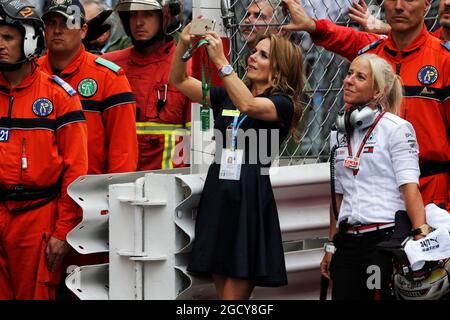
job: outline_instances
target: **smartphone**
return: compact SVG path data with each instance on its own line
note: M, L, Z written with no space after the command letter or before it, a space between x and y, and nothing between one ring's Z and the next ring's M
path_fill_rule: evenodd
M193 19L191 25L190 30L190 34L195 35L205 35L207 31L214 31L215 23L217 22L213 19L203 18L199 19Z

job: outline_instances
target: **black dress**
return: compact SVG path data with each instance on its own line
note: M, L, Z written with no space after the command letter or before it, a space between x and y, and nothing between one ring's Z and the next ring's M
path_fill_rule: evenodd
M276 287L287 284L287 279L278 214L269 176L266 172L271 163L261 163L259 155L257 163L249 164L254 151L249 146L255 147L255 141L245 140L244 161L241 170L240 181L219 179L220 155L226 139L226 130L233 121L233 117L222 116L222 109L236 109L223 88L211 88L210 94L215 120L215 129L220 130L222 137L216 134L216 160L209 168L198 210L195 238L187 271L209 274L215 274L251 280L258 286ZM267 129L257 131L258 145L271 144L269 139L272 135L278 138L278 145L287 137L293 116L294 108L290 98L282 93L267 97L272 100L277 110L281 122L268 122L247 117L240 128L247 133L249 129ZM263 136L264 131L269 133Z

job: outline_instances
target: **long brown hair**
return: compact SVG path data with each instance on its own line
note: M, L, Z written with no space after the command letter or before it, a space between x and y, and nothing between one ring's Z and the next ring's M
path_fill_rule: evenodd
M271 73L269 77L270 87L264 91L264 95L271 95L277 93L282 93L287 95L291 98L294 105L294 113L290 129L292 136L297 143L299 139L297 131L297 126L302 114L300 99L304 85L303 66L303 56L300 48L286 38L273 34L266 34L259 37L256 43L268 38L270 42L270 49L269 58L271 69ZM251 83L247 81L247 85L251 86Z

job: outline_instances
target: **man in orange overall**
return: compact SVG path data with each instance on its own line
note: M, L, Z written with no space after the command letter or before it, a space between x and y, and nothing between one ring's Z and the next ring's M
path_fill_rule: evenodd
M47 53L39 59L39 63L46 73L58 75L72 86L78 93L88 125L88 140L89 174L97 174L127 172L136 171L138 153L135 121L136 119L135 99L123 70L115 64L94 55L86 51L82 43L87 31L84 14L84 9L78 0L51 0L44 9L43 19L46 27L45 38L48 49ZM76 12L81 12L77 22Z
M159 1L153 0L120 0L116 7L127 35L131 36L133 47L105 54L101 57L114 62L123 68L129 80L137 101L137 129L139 148L139 157L137 170L166 169L185 166L186 151L181 146L186 132L186 128L190 126L190 102L185 96L174 88L168 81L170 66L175 48L174 38L168 34L175 33L179 24L175 19L180 11L180 4L175 0L163 7Z
M43 73L34 58L44 50L43 22L39 18L34 9L26 0L19 1L2 1L0 5L0 155L2 162L0 169L0 299L54 299L56 286L60 278L62 261L70 246L66 242L66 235L80 220L78 207L67 194L67 187L73 180L87 172L87 129L80 102L74 90L60 78Z
M439 38L444 41L450 41L450 0L440 0L438 13L439 17L440 28L433 33L433 35ZM447 206L446 210L450 212L450 176L449 174L448 197L447 202Z
M384 7L387 21L392 29L387 38L380 39L378 35L370 34L350 28L338 26L327 20L314 20L307 16L300 4L293 0L283 0L288 7L292 17L292 23L284 28L288 30L305 31L309 32L314 43L340 55L351 61L359 54L368 53L374 53L387 60L402 80L404 91L404 97L400 115L414 126L419 144L419 159L421 172L420 189L425 205L432 202L444 208L447 204L450 161L450 72L448 67L450 63L450 43L442 41L431 35L427 30L424 23L424 15L430 4L429 0L408 1L404 0L385 0Z
M44 9L42 18L46 26L45 38L48 49L47 53L39 59L39 63L48 74L56 74L69 83L77 92L80 99L87 122L88 132L88 174L97 174L131 172L136 171L138 155L138 149L136 131L136 113L135 98L123 69L113 63L86 51L82 43L87 31L84 8L78 0L50 0ZM64 262L66 273L63 278L71 271L68 267L104 263L108 261L108 254L81 255L71 250ZM61 293L61 298L67 290L63 285Z
M376 18L368 12L367 4L362 0L358 3L354 2L352 6L349 7L349 17L355 22L359 24L363 31L378 34L389 34L391 30L390 25ZM444 41L450 41L450 0L440 0L438 9L439 21L440 27L436 30L432 32L433 35L440 39Z

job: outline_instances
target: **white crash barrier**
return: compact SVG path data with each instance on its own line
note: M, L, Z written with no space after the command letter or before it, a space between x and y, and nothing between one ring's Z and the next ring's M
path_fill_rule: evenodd
M94 299L98 297L113 299L215 299L215 292L210 279L196 276L187 272L186 268L193 239L195 235L195 216L205 178L204 174L190 175L172 172L131 173L129 177L122 176L119 184L111 184L111 180L117 182L114 174L108 179L103 178L103 185L95 184L83 193L77 188L71 186L71 197L82 197L83 208L98 215L99 210L108 210L106 226L101 227L104 232L109 227L109 240L100 245L95 243L99 238L95 238L92 233L80 234L82 230L89 229L90 221L97 227L98 216L94 219L86 217L83 221L85 227L72 232L78 236L72 236L70 244L88 248L91 253L96 247L104 251L109 249L109 269L102 269L109 273L108 288L101 278L96 281L90 276L82 276L90 269L85 267L78 270L67 283L68 287L82 299ZM275 168L270 174L278 207L283 238L285 246L285 256L289 285L281 288L255 288L252 299L319 299L319 263L323 253L320 248L327 233L329 218L329 176L328 163ZM95 200L101 197L101 207ZM109 186L109 196L105 191ZM74 277L81 279L77 282ZM105 288L109 289L105 295Z
M103 264L99 265L85 266L75 268L65 280L67 286L82 300L108 300L109 285L108 280L108 264Z
M115 174L89 175L80 177L68 186L68 195L83 209L83 219L67 236L68 243L78 252L82 254L87 254L101 252L108 252L108 215L109 211L108 198L108 186L112 184L116 184L128 182L135 182L137 178L144 177L149 171ZM182 169L163 170L151 171L152 172L164 172L168 171L174 173L189 173L189 169L184 168Z

